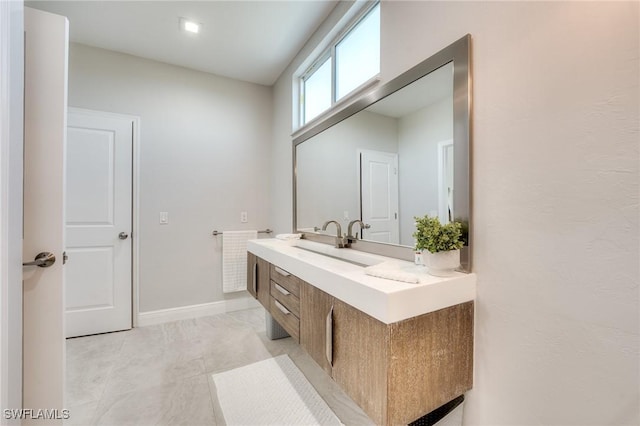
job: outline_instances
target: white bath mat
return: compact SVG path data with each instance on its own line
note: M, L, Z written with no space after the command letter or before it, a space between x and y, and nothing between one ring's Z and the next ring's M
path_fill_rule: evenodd
M217 391L219 403L228 426L262 425L341 425L340 421L287 355L280 356L232 370L212 375Z

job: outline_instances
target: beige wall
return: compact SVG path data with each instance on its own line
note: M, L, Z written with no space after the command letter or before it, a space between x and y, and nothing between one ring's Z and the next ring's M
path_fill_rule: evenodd
M478 295L476 307L475 386L467 395L464 424L510 425L539 424L639 424L639 316L638 107L639 3L616 2L385 2L381 6L382 34L381 73L384 83L469 32L473 38L474 105L473 150L473 212L474 270L478 275ZM291 74L344 11L338 8L275 84L271 182L271 221L279 232L291 230Z
M228 296L222 295L221 274L221 237L211 237L211 230L260 229L268 228L269 157L271 126L271 88L242 82L118 53L72 43L70 51L69 106L140 116L141 122L140 171L140 275L139 304L141 312L213 302L238 297L238 293ZM159 211L169 212L169 225L159 225ZM248 211L249 223L240 224L240 211Z

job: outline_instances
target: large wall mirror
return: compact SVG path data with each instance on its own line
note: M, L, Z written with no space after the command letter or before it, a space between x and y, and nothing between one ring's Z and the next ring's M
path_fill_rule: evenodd
M338 220L345 231L350 220L360 219L370 227L362 230L357 226L359 240L351 248L399 258L413 259L414 216L438 216L443 224L452 220L463 221L467 230L471 227L470 160L471 88L470 55L470 36L467 35L388 83L382 86L295 138L293 147L294 169L294 231L303 233L307 239L333 244L334 226L326 233L319 229L326 220ZM471 242L467 236L468 243L461 253L462 269L470 272L470 254Z

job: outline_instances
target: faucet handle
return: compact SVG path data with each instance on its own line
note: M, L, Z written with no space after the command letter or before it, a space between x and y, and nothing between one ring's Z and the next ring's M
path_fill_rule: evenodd
M348 233L346 237L350 243L356 240L357 240L357 236L352 235L352 233L353 225L357 223L360 225L361 230L365 229L369 229L372 225L366 224L361 220L357 219L352 221L351 221L348 226Z

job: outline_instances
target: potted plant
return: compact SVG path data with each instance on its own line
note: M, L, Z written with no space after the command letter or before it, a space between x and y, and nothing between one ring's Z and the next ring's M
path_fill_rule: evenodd
M415 249L423 252L425 265L428 267L428 271L431 275L438 276L451 276L460 264L460 249L464 246L463 229L462 223L456 221L445 224L441 224L438 218L427 215L423 217L415 217L416 231L412 234L416 241Z

